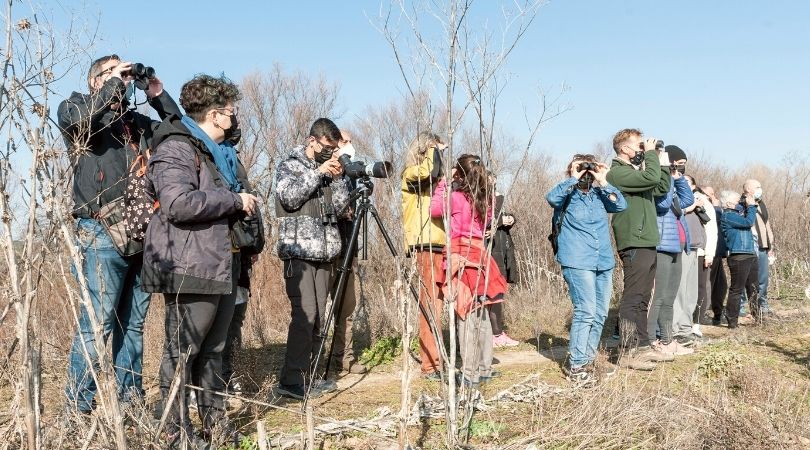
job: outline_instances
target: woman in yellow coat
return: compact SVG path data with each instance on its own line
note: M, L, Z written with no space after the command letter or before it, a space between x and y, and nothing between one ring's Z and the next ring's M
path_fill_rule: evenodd
M402 206L406 248L408 255L415 259L419 275L419 301L422 306L419 321L419 337L422 374L427 378L439 380L442 367L435 338L430 326L431 321L435 326L437 333L441 333L443 297L440 287L444 279L442 267L443 251L446 239L442 218L432 218L430 212L431 197L442 173L441 153L447 147L437 135L431 132L422 132L410 143L406 159L406 166L402 174Z

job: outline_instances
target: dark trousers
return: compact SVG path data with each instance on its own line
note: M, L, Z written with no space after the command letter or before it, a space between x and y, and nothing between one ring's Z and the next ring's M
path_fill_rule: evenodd
M196 391L198 409L204 429L211 429L224 415L225 410L223 397L213 393L224 391L222 372L222 356L235 305L236 291L236 282L239 277L240 263L239 254L234 254L232 274L233 286L231 294L223 295L197 294L164 294L165 305L165 339L163 355L160 368L160 388L164 407L170 402L169 422L174 426L187 426L189 422L186 390L183 385L173 399L169 399L171 384L177 372L185 383L201 387L203 391Z
M302 386L313 371L314 357L321 343L321 332L322 322L326 313L325 308L327 298L329 294L329 282L332 275L333 264L325 262L314 262L297 259L284 260L284 275L286 292L291 304L291 320L288 330L287 345L284 364L280 377L280 384L291 386L297 385Z
M726 308L726 315L730 323L737 321L739 314L739 309L742 293L745 291L749 300L749 306L754 317L758 317L758 304L757 300L758 278L758 259L756 255L742 254L733 254L728 257L728 262L731 280Z
M646 323L648 336L652 339L656 336L656 330L659 330L661 344L668 345L673 339L673 307L680 284L682 273L682 253L676 253L658 252L656 256L656 262L654 278L654 294Z
M714 319L717 320L721 319L724 308L724 304L728 291L728 282L723 265L725 258L715 257L712 264L709 276L710 286L710 293L711 305Z
M355 263L351 273L347 274L345 291L341 302L339 315L335 319L335 323L333 337L333 352L332 356L333 360L332 364L339 368L345 363L350 363L355 360L353 348L353 324L354 314L357 303L357 298L355 292L355 280L357 267ZM336 288L339 275L339 271L335 270L331 278L329 286L330 290Z
M618 252L622 261L624 276L624 289L619 307L619 313L621 337L622 344L626 346L636 345L641 346L646 346L650 344L650 338L647 331L647 314L650 302L655 277L657 258L656 248L628 248Z
M489 310L489 317L491 325L492 331L493 336L498 336L504 332L504 323L503 302L499 302L486 306Z
M709 279L711 271L709 267L705 267L705 256L698 256L698 302L693 315L693 324L702 324L705 320L706 314L709 304L709 299L711 294L709 284Z
M235 306L231 322L228 330L225 347L222 357L222 376L225 383L229 382L234 372L234 366L233 362L235 352L241 347L242 341L242 327L246 314L248 304L245 302Z

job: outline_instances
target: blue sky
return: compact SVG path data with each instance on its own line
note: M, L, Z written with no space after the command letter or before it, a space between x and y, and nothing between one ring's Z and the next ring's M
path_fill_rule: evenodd
M750 162L774 163L790 152L807 152L810 147L810 31L810 1L714 1L570 0L552 1L541 8L538 17L507 64L510 83L500 99L499 123L522 143L528 137L522 111L540 86L551 89L564 83L570 88L563 100L574 108L546 125L538 138L538 150L563 155L592 150L596 143L607 143L618 128L635 127L685 149L690 154L704 154L734 166ZM341 103L349 120L362 113L364 108L401 97L404 87L386 42L370 23L380 9L379 1L208 1L73 2L59 0L45 9L61 24L72 10L92 21L95 13L100 19L99 38L94 55L116 52L126 58L154 65L169 91L176 96L181 84L197 72L224 73L236 80L253 71L267 69L279 61L287 69L322 73L341 84ZM474 20L500 23L495 1L478 0ZM57 87L66 92L83 88L83 74L77 74Z

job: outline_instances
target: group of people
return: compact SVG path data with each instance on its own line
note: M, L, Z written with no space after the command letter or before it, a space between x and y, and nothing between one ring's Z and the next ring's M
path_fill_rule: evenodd
M87 300L81 302L78 325L70 353L66 391L69 410L86 416L96 408L99 351L110 339L118 399L124 406L143 401L143 329L152 294L162 294L165 308L163 352L159 370L160 404L157 413L166 419L169 446L189 441L201 448L218 436L237 444L241 434L226 420L223 393L239 391L233 375L233 350L239 344L249 293L251 267L265 242L259 199L255 197L237 149L241 134L238 121L239 87L223 76L197 75L182 86L178 103L165 91L159 78L138 79L131 63L111 54L93 61L88 73L89 94L74 93L59 105L58 122L72 157L74 211L79 258L74 272ZM515 217L502 212L503 198L494 192L494 179L478 157L464 154L452 168L451 185L445 185L441 154L446 147L435 133L421 133L412 143L403 177L406 248L419 270L421 314L420 345L425 377L440 380L443 370L436 344L442 340L442 299L448 288L463 293L464 302L457 302L467 382L474 385L491 376L491 348L518 344L504 332L502 302L508 283L518 278L510 232ZM335 323L330 376L322 377L317 363L322 355L327 298L335 296L338 258L357 251L347 243L353 217L355 180L345 175L338 155L355 153L350 134L325 117L313 122L305 142L286 153L275 169L273 187L278 240L277 253L283 264L283 279L292 310L285 355L276 393L297 399L314 398L335 389L334 374L367 372L354 355L351 328L355 306L354 277L349 273ZM134 110L133 82L137 81L161 120L155 120ZM189 419L189 404L196 406L203 426L200 434ZM456 270L449 281L445 282L446 263ZM449 233L452 253L442 252ZM451 196L450 209L442 206Z
M152 293L162 294L165 307L163 352L159 369L160 413L166 420L168 444L211 441L216 434L237 443L240 435L227 421L222 391L237 391L232 362L248 300L251 267L265 242L260 207L239 157L238 86L223 76L197 75L182 86L178 106L155 76L140 85L161 120L154 120L132 109L133 65L112 54L93 61L88 74L89 94L74 93L59 105L58 122L73 156L73 198L80 263L73 269L88 301L82 303L69 361L66 394L71 410L90 415L96 405L97 339L110 340L118 397L124 405L142 401L143 326ZM744 196L726 190L717 198L709 187L700 188L685 172L686 153L675 145L661 149L635 129L622 130L614 137L615 158L610 169L591 155L575 155L567 170L568 177L546 195L554 211L556 255L574 305L567 375L578 382L594 378L594 363L610 301L615 260L607 216L613 213L612 228L624 270L624 289L619 308L622 354L618 365L648 371L658 363L690 352L710 302L716 326L724 316L730 328L737 327L741 298L746 294L758 319L766 308L768 256L772 255L773 236L758 182L746 182ZM441 136L425 130L416 136L407 149L401 179L402 213L405 249L415 267L419 309L419 353L423 376L430 381L456 376L460 384L473 388L500 374L492 368L492 348L519 344L505 333L503 304L510 284L520 279L510 232L516 217L504 211L504 199L480 156L465 153L451 163ZM355 180L345 174L339 155L354 155L351 136L326 117L312 123L307 139L284 155L274 171L273 189L278 251L291 312L285 355L276 393L296 399L314 398L336 389L332 376L320 377L321 356L329 357L334 374L367 372L352 352L352 317L356 303L353 274L347 273L345 295L335 300L338 259L357 251L347 244L355 210ZM462 364L460 374L450 368L442 345L444 300L452 298ZM338 303L331 355L323 355L327 298ZM193 398L203 425L200 434L190 422L188 386L194 386ZM728 303L724 306L722 259L727 259L731 274Z
M653 370L658 363L672 361L676 357L694 353L696 343L702 339L701 325L721 326L724 320L730 329L737 328L747 298L752 317L759 322L769 311L767 297L769 265L774 261L774 238L760 182L752 179L745 182L742 194L728 189L717 195L711 186L700 187L692 176L686 174L687 154L680 147L644 137L638 129L623 129L613 137L613 146L616 156L609 167L591 155L575 155L567 168L567 178L555 186L545 197L554 210L553 221L557 226L556 255L573 304L573 312L566 375L574 381L588 382L615 372L615 366L607 362L601 370L596 370L594 364L613 291L612 284L615 261L610 229L623 267L624 288L619 303L616 335L620 340L618 366L636 370ZM723 260L729 265L730 283L726 280ZM706 317L710 305L713 317Z

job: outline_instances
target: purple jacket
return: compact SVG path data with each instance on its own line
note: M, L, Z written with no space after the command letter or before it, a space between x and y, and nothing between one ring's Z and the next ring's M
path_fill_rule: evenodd
M232 259L231 220L242 208L241 198L226 187L205 145L192 136L176 115L161 123L154 138L155 150L148 163L148 178L160 203L160 207L149 223L144 244L142 287L145 292L164 293L230 294L232 289L231 269Z

